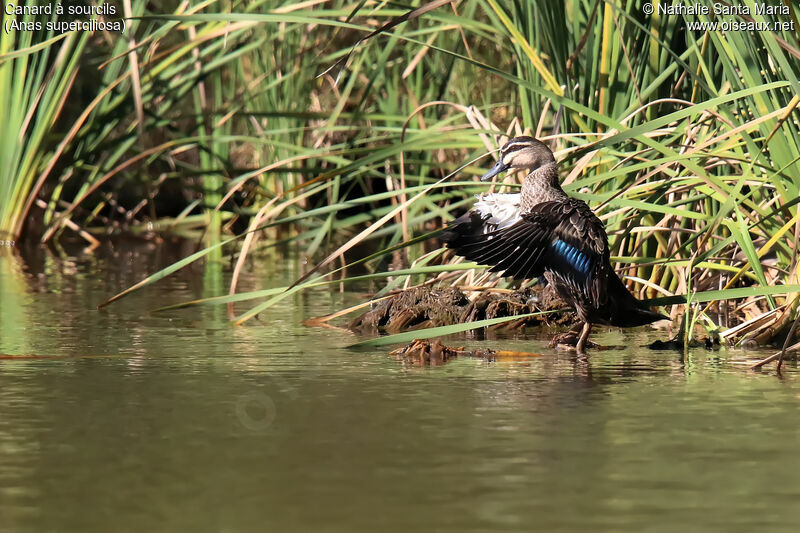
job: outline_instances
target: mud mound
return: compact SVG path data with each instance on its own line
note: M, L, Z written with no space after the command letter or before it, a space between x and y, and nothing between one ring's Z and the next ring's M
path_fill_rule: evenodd
M361 315L348 325L353 330L376 330L391 333L462 323L494 318L513 316L536 312L564 309L565 305L550 288L526 288L508 293L492 291L483 292L471 301L462 291L456 288L435 288L425 286L409 289L376 304L374 308ZM498 326L503 329L512 329L531 326L571 323L574 317L571 313L554 313L548 315L522 318Z

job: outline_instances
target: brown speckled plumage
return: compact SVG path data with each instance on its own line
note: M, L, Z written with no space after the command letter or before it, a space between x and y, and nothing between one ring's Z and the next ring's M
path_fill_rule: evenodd
M554 161L534 170L525 177L521 192L521 199L520 208L522 212L529 212L537 204L548 201L562 201L568 199L568 195L560 188L557 164Z

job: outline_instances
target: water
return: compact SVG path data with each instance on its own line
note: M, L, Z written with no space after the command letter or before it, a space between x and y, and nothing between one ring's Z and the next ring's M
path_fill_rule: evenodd
M386 354L386 350L352 351L343 347L361 339L341 330L302 327L301 319L325 314L360 301L362 294L322 290L295 298L239 328L230 327L224 306L151 313L158 306L226 292L227 268L191 268L98 312L95 305L175 259L171 247L121 245L89 255L71 256L33 250L25 260L0 250L0 354L22 356L0 360L0 531L526 531L795 531L800 518L796 503L800 495L797 412L800 405L800 377L793 363L777 378L773 367L762 373L748 372L740 362L763 354L696 350L686 356L637 348L653 339L653 332L603 333L596 338L600 343L629 345L627 350L596 353L588 364L551 352L536 335L487 341L460 338L451 343L544 352L542 357L508 363L461 359L433 369L411 366ZM283 285L300 275L297 264L274 256L256 263L242 281L242 291Z

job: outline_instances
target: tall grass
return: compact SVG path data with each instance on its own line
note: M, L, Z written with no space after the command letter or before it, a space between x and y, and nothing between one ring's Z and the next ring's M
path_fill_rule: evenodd
M389 263L410 273L391 282L383 291L425 280L424 268L442 260L441 251L428 253L420 237L467 208L473 194L487 189L473 180L487 160L459 168L498 145L504 134L530 133L551 140L561 161L565 190L587 202L607 224L617 269L640 297L666 297L676 316L691 307L706 326L767 339L787 324L797 305L798 267L795 248L800 232L797 203L800 180L797 103L800 48L797 32L689 32L690 16L644 15L641 1L545 0L541 2L476 1L447 4L365 40L358 40L409 11L393 4L318 0L309 2L214 2L181 5L170 15L134 1L130 11L142 17L126 38L115 41L99 88L109 90L87 120L68 180L80 180L80 187L55 189L49 204L47 240L72 224L90 233L117 228L220 232L242 244L236 272L246 267L246 252L292 243L323 267L297 285L236 316L239 322L307 287L328 281L331 268L346 282L345 256L352 264L355 245L368 245L375 253L360 259L378 277ZM435 281L474 286L507 283L468 265L452 263L449 273L439 273ZM164 217L152 200L172 182L184 187L183 210ZM128 191L139 179L142 201L124 204L111 186ZM749 297L726 298L743 288ZM782 17L753 15L757 22ZM727 330L743 320L749 327ZM242 301L238 295L217 301ZM767 287L785 285L783 293Z
M87 42L88 35L75 33L59 35L45 29L32 31L15 28L43 24L49 20L45 15L7 15L3 17L4 27L0 34L0 122L6 130L0 145L0 239L18 239L36 193L44 183L40 171L45 164L54 164L58 157L52 154L53 147L48 136L55 125L73 88L78 71L81 54Z

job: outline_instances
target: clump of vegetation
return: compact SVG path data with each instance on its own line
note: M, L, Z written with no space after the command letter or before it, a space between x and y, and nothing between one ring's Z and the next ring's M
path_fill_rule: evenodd
M512 329L564 322L563 312L556 316L550 313L540 315L538 311L563 311L565 305L550 287L512 291L507 289L471 291L476 293L471 299L456 286L441 288L421 285L400 292L376 304L373 308L359 316L349 324L349 328L360 331L396 333L413 329L421 329L502 317L524 316L515 321L499 324L495 328Z
M164 232L206 237L208 248L147 280L143 286L199 258L231 253L236 259L232 292L247 255L276 246L294 245L319 265L286 291L221 297L215 303L268 298L233 319L240 323L298 291L334 282L345 283L390 278L378 295L433 279L438 285L509 288L508 282L426 247L427 234L469 207L473 194L487 190L473 179L489 161L477 159L510 135L527 133L551 142L561 163L565 191L588 202L607 225L616 267L635 294L688 319L687 336L698 324L727 340L768 342L787 329L797 311L800 165L798 32L727 32L688 30L687 22L712 20L716 15L645 15L637 2L621 5L584 0L433 2L411 12L392 4L336 0L304 2L208 2L167 12L163 5L133 1L127 16L133 16L125 35L40 35L35 43L4 34L0 53L0 88L20 125L21 140L4 138L0 159L13 181L3 180L2 232L17 236L24 228L22 214L36 212L43 225L28 224L29 233L45 240L77 232L88 240L113 231ZM345 275L355 263L367 267L367 275ZM755 22L776 21L778 16L752 14ZM513 175L501 187L517 187Z

